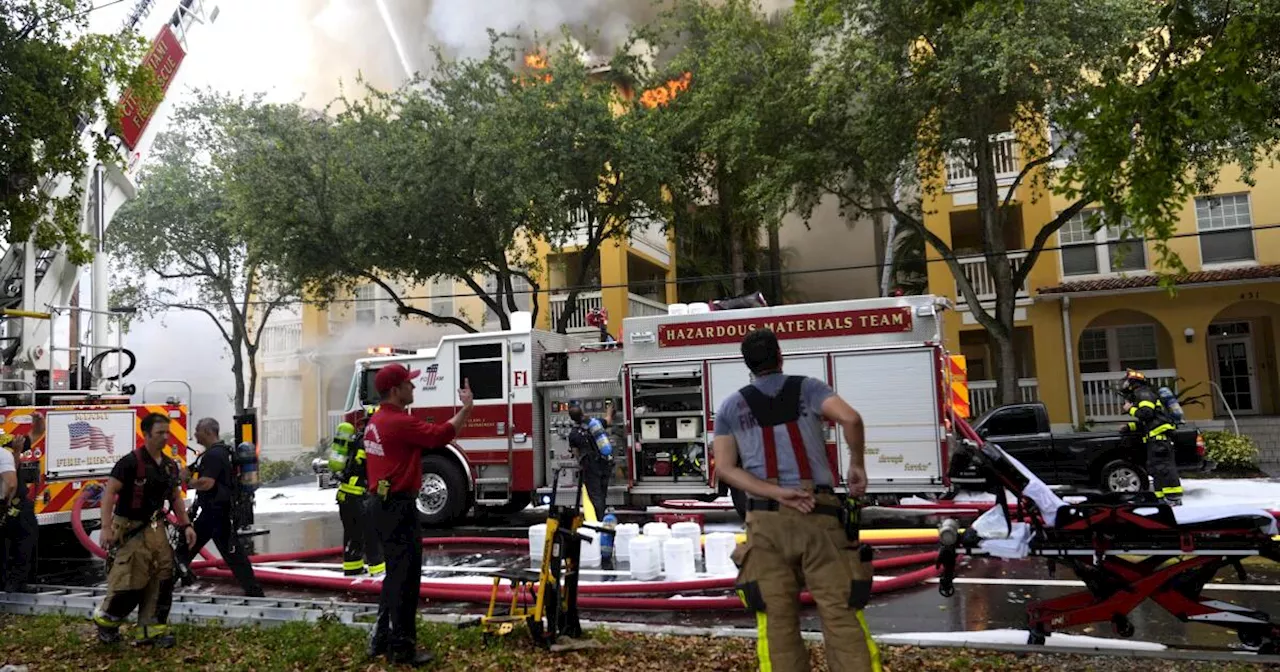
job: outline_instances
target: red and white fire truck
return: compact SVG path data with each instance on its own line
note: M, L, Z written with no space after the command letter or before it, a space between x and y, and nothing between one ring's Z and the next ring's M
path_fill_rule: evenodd
M372 381L378 368L396 362L420 371L412 413L429 421L444 422L457 411L460 382L468 379L476 399L471 419L453 444L423 457L424 480L417 507L425 522L447 525L476 506L508 511L546 500L557 465L570 461L568 405L579 403L588 415L603 417L608 406L618 411L610 421L614 434L616 477L608 498L613 505L639 506L675 499L714 499L724 495L710 458L716 407L751 378L740 357L739 342L748 331L766 326L779 335L786 372L823 379L863 414L866 424L869 491L879 495L935 494L947 491L948 444L947 411L952 401L953 365L943 343L942 314L949 306L946 300L927 295L627 318L619 342L599 343L598 336L566 335L531 329L528 313L514 314L510 331L445 336L437 347L406 354L359 359L348 395L348 420L358 421L364 406L378 403ZM843 436L833 426L828 429L828 452L844 473L848 461Z

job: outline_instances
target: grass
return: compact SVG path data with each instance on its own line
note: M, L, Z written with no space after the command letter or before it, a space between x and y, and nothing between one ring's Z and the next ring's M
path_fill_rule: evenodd
M68 617L0 615L0 664L28 665L31 672L62 670L166 670L251 670L255 672L318 670L362 670L368 672L400 668L364 658L365 632L332 623L292 623L270 628L224 628L208 625L178 625L175 629L179 645L169 650L140 650L125 644L109 647L97 644L93 628L86 620ZM756 669L754 639L648 635L602 631L589 633L601 648L560 654L544 652L519 633L487 643L477 629L459 630L454 626L423 622L419 626L419 641L437 655L437 663L430 669L473 672L513 670L619 672L671 671L718 672ZM943 672L966 670L1004 670L1022 672L1062 669L1135 672L1185 670L1227 672L1263 669L1246 663L1192 663L1112 657L1017 655L972 650L883 647L885 670L908 670L912 672ZM814 670L827 670L819 647L813 647Z

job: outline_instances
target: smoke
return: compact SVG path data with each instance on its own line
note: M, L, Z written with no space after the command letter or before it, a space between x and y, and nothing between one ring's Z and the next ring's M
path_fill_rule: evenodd
M575 39L591 48L588 60L602 59L624 44L634 29L655 19L670 1L666 0L373 0L294 0L298 7L297 18L311 27L308 76L304 88L311 103L325 103L338 94L338 79L350 91L358 73L378 88L394 88L407 79L406 70L425 74L434 67L433 50L438 48L446 58L478 58L486 55L489 47L488 30L520 34L526 41L536 35L543 40L558 41L563 26ZM769 14L794 6L794 0L757 0L758 7Z

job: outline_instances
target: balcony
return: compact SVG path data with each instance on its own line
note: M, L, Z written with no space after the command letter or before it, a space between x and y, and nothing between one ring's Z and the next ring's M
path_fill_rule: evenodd
M1127 420L1129 416L1124 413L1123 408L1124 401L1117 392L1118 385L1125 375L1124 370L1098 373L1084 373L1080 375L1083 389L1084 417L1088 420L1098 422L1115 422ZM1177 383L1177 373L1175 369L1143 370L1144 374L1154 387L1167 386L1173 389Z
M264 456L273 459L290 459L305 452L301 439L302 433L302 417L264 417L262 422L263 428L262 442L261 446Z
M971 418L978 418L991 409L1000 405L997 393L997 382L993 380L979 380L975 381L968 381L967 385L969 393L970 412ZM1019 394L1019 400L1023 403L1030 403L1038 400L1038 378L1023 378L1018 380Z
M599 291L579 293L577 299L577 310L570 319L567 330L569 333L595 331L595 327L589 326L586 322L586 314L591 310L603 306L602 293ZM628 294L628 316L667 315L666 304L653 299L635 294ZM551 328L554 329L567 304L568 294L554 294L550 296ZM614 321L618 318L610 316Z
M995 166L997 185L1009 186L1021 170L1021 160L1020 147L1013 132L1007 132L992 136L992 159ZM977 186L977 176L966 164L964 158L955 155L946 157L946 182L945 191L950 192L974 191Z
M298 369L297 359L301 346L302 325L299 319L285 322L270 321L263 330L259 345L259 350L264 372L290 371Z
M964 276L968 281L982 303L994 302L996 298L996 285L988 270L985 256L980 255L964 256L958 258ZM1028 253L1024 251L1017 251L1008 253L1008 257L1012 271L1017 272L1025 262ZM1030 296L1024 284L1015 295L1016 300L1029 300ZM956 290L957 306L962 307L967 303L966 297L961 293L958 284Z
M667 236L660 221L655 220L635 224L631 231L628 240L631 247L663 265L670 265L671 259L667 244ZM580 224L571 232L558 239L550 241L554 249L567 250L585 247L589 241L585 224ZM575 221L585 221L585 214L580 214L574 217Z

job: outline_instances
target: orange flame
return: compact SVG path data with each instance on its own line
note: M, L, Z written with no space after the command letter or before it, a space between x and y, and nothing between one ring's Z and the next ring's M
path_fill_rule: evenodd
M640 101L645 107L652 109L659 106L664 106L668 104L689 87L691 80L691 72L685 72L679 78L668 81L662 85L646 91L641 94Z
M545 55L537 52L528 53L524 58L524 64L528 67L539 70L546 69L548 65Z

